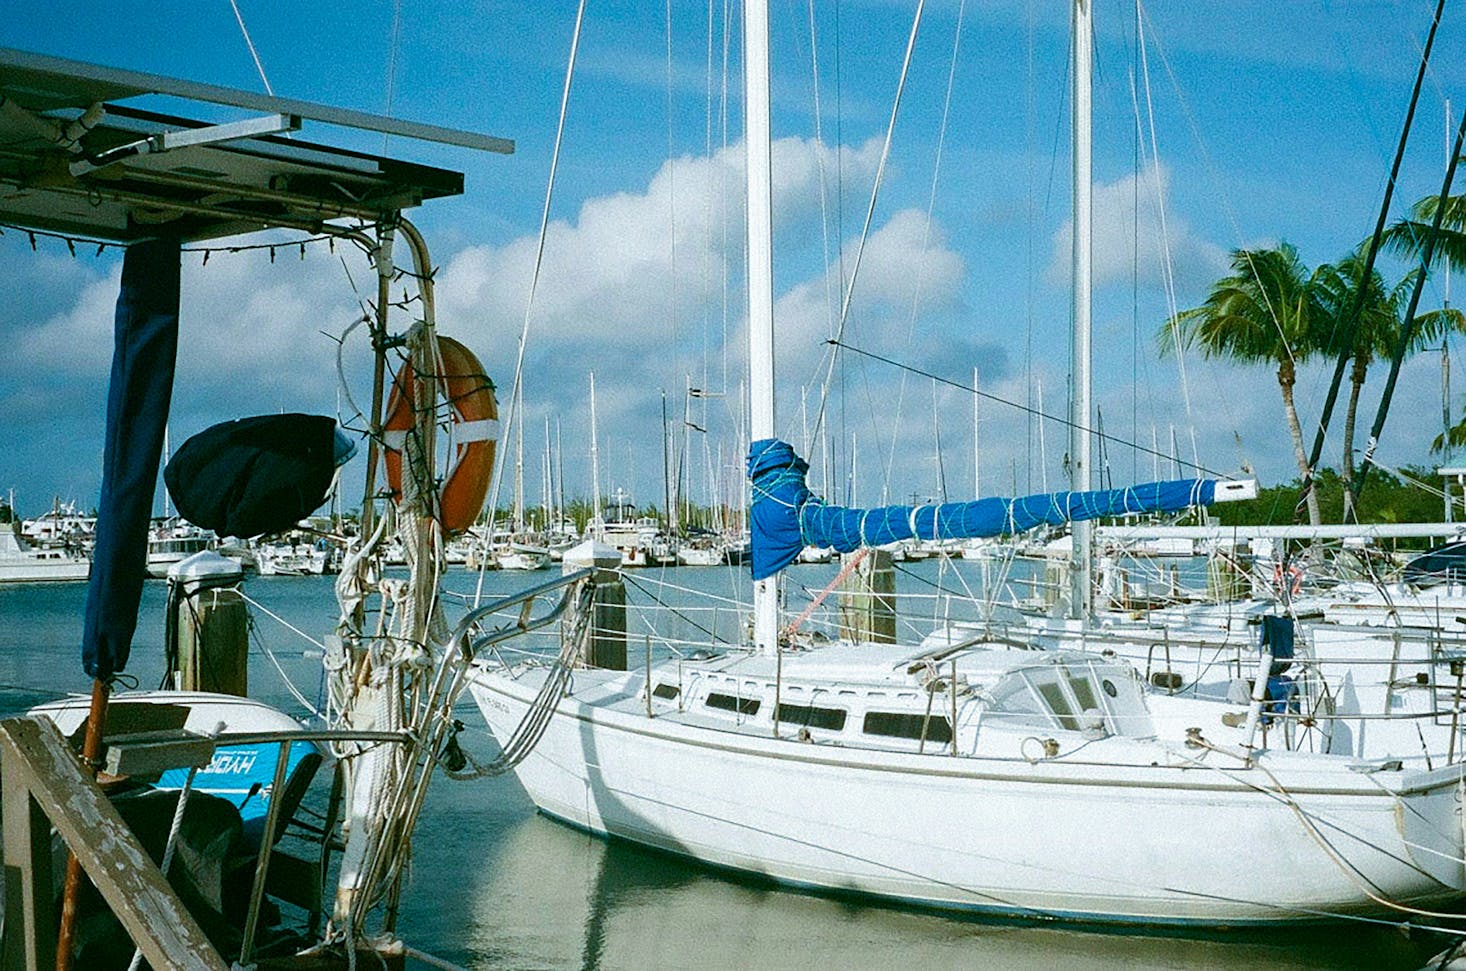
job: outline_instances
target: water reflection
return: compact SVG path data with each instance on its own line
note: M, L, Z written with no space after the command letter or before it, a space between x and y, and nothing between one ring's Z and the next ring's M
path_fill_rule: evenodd
M436 953L472 968L675 969L692 967L770 969L839 967L857 969L925 968L1100 969L1330 968L1417 969L1446 945L1437 936L1385 927L1324 926L1203 936L1089 931L988 921L796 892L720 874L668 855L598 838L536 814L512 778L440 787L433 795L443 797L425 819L404 926L436 943Z

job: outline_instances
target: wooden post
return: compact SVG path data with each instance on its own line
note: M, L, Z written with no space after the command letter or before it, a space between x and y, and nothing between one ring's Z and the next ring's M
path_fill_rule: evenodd
M587 568L595 569L592 579L594 586L590 642L583 660L589 666L612 670L627 671L627 636L625 588L618 570L622 560L619 552L604 544L588 541L564 553L563 572L568 573Z
M872 549L851 573L840 583L839 608L841 637L855 642L896 643L896 615L894 571L891 552L880 549Z
M5 876L4 897L5 906L3 967L8 970L42 971L55 965L57 937L53 895L52 857L50 824L23 782L19 771L13 771L7 761L0 760L0 798L5 808L3 816Z
M178 657L180 670L178 683L181 690L217 692L247 697L248 615L247 606L240 591L231 589L211 589L187 595L177 604Z

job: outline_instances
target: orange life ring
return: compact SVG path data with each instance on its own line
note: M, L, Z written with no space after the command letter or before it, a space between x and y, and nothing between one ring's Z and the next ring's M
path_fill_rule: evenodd
M494 386L476 357L465 346L450 338L440 336L436 338L438 365L435 376L438 396L448 404L452 418L448 426L450 450L449 466L437 495L437 517L445 533L457 533L471 526L482 510L490 484L498 431L498 417ZM415 375L409 360L397 372L388 402L383 440L386 480L395 498L402 498L402 448L414 424Z

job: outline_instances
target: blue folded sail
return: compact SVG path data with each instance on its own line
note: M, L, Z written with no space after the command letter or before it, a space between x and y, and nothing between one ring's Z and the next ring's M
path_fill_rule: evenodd
M767 578L794 561L804 546L831 547L844 554L863 546L879 546L907 539L963 539L1019 533L1035 527L1135 513L1177 511L1196 505L1210 505L1215 496L1216 479L1188 479L1157 482L1120 489L1045 493L1016 498L991 498L965 502L855 509L828 505L809 490L804 479L809 467L788 444L775 438L753 442L748 459L748 474L753 486L751 525L753 579Z

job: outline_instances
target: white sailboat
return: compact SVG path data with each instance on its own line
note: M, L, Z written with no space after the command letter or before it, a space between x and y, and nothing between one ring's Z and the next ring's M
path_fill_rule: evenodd
M1159 735L1139 678L1130 665L1089 654L1004 649L982 644L898 645L857 640L826 643L780 626L777 572L755 581L752 642L743 649L633 664L634 670L577 667L535 750L515 770L541 810L590 830L795 886L1006 915L1149 924L1233 925L1411 912L1458 900L1466 888L1461 820L1455 800L1466 779L1461 763L1428 769L1269 748L1259 730L1268 718L1261 686L1251 698L1241 744L1225 744L1198 730L1184 741ZM753 467L783 444L774 441L767 5L749 2L745 8ZM551 666L479 660L470 686L493 735L503 743L554 686ZM1074 0L1076 120L1089 102L1090 1ZM1088 261L1088 153L1083 131L1076 135L1076 263ZM1088 593L1087 530L1076 530L1073 608L1083 612ZM1076 321L1088 321L1087 275L1076 266ZM1088 428L1087 393L1078 381L1075 426ZM1087 476L1086 435L1074 441L1076 475ZM1026 507L1017 501L1000 506L998 529ZM803 465L790 452L773 470L781 476ZM1087 335L1076 338L1076 360L1087 360ZM754 566L759 578L759 528L755 509ZM1273 661L1265 652L1257 669L1264 683ZM914 512L906 535L925 535ZM940 534L934 511L925 529Z

